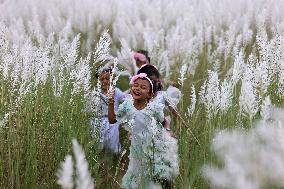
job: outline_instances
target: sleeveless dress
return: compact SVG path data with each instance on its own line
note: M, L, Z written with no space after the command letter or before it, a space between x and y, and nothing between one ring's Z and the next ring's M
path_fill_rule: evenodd
M151 188L151 184L160 179L172 180L179 174L177 140L169 136L166 132L161 123L164 119L163 109L165 105L153 102L149 103L143 110L137 110L133 105L133 101L132 97L128 97L119 107L116 116L117 121L122 124L125 129L131 132L132 136L130 149L128 169L122 180L122 186L127 189L146 188Z

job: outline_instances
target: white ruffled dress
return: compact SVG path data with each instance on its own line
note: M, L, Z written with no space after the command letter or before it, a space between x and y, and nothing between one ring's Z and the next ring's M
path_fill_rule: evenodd
M126 99L119 107L116 115L118 122L123 124L123 127L130 132L132 135L129 158L130 162L126 173L123 178L122 183L123 188L129 189L144 188L150 188L151 183L155 182L155 180L162 179L172 180L179 174L178 157L178 151L177 140L169 136L166 132L161 123L164 119L163 109L164 105L159 103L151 102L143 110L137 110L133 105L133 99L131 97Z

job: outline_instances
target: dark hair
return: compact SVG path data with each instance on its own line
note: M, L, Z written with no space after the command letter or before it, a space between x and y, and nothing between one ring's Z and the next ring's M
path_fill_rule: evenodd
M144 73L146 73L148 77L155 76L158 78L160 78L160 74L156 67L152 65L148 64L144 66L138 70L137 74ZM162 86L161 83L156 81L152 80L153 84L154 85L156 90L155 93L158 91L161 91L162 90Z
M145 55L150 65L150 59L148 51L144 50L143 51L142 49L135 52L140 53L144 55Z
M148 64L144 66L138 70L137 74L144 73L146 73L148 77L150 76L154 76L153 75L159 78L160 78L160 74L156 67L150 64Z
M110 68L100 69L102 68L97 68L96 71L95 76L98 80L100 74L103 73L105 73L106 72L111 74L112 73L112 69Z

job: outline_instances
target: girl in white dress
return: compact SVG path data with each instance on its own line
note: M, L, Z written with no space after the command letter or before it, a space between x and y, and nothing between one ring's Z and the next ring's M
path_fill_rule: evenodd
M164 105L160 103L153 102L149 103L149 102L156 90L151 80L143 73L134 76L131 80L131 98L127 98L119 107L117 112L115 112L113 98L110 98L109 102L108 115L110 123L122 123L125 128L132 134L129 159L130 160L127 171L122 180L122 188L131 189L143 188L150 189L155 185L161 186L159 182L165 179L168 180L173 180L178 175L179 171L178 163L177 142L175 138L169 136L161 123L164 119L163 109ZM111 93L110 97L114 95Z
M99 143L101 148L107 152L114 153L112 154L117 154L120 152L121 144L120 146L119 135L119 125L118 123L110 124L108 120L108 100L106 95L109 89L110 83L110 77L112 70L110 69L104 69L97 74L97 78L98 78L101 84L101 87L102 91L99 95L99 102L98 102L96 107L95 108L95 115L96 119L93 119L92 122L93 129L99 131ZM122 103L125 96L125 95L120 89L116 88L115 87L114 100L114 109L117 110L120 103Z

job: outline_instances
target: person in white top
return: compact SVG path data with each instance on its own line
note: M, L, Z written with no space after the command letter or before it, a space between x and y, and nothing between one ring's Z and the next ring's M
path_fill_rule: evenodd
M98 102L96 107L95 108L95 117L91 122L93 129L95 129L99 131L99 143L102 150L115 154L119 154L121 147L119 139L119 125L118 123L112 124L109 123L108 118L108 100L106 95L108 92L110 85L110 76L112 72L113 71L109 68L105 68L105 69L100 70L96 75L101 84L101 92L99 95L99 102ZM124 99L125 95L119 88L115 88L114 101L114 106L115 110L117 110L120 103L122 103Z

